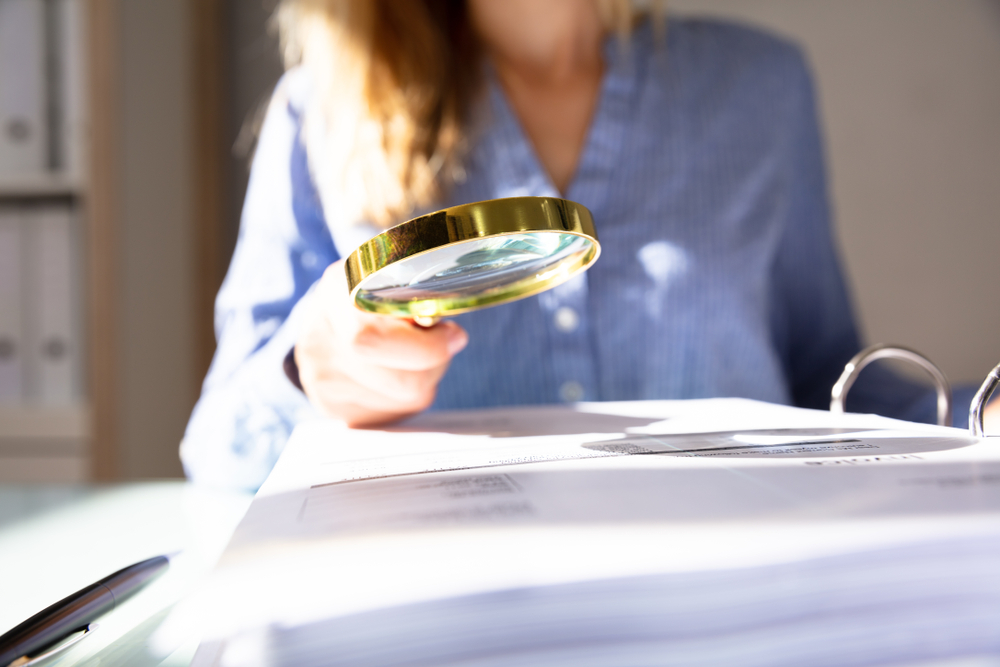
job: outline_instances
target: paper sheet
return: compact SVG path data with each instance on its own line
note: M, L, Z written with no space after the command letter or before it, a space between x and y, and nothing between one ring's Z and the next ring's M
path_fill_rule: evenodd
M976 441L961 431L859 415L836 415L732 399L698 401L602 404L427 415L390 431L355 431L325 420L300 425L236 533L210 586L180 611L174 625L194 622L210 636L225 637L268 625L291 626L431 600L516 588L669 573L760 567L806 559L1000 532L1000 441Z

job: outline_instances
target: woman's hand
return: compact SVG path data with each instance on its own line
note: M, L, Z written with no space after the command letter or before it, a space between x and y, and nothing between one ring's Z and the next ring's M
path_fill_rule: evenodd
M422 411L432 404L438 383L444 374L452 357L465 347L468 341L468 334L457 323L445 321L424 329L409 321L360 311L352 304L348 291L343 260L327 268L319 283L305 329L294 349L301 385L309 399L320 411L343 420L350 426L370 426L391 422Z

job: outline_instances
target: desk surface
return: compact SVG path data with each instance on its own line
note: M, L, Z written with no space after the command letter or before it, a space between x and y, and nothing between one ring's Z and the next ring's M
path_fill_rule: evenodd
M144 667L187 667L196 649L198 637L176 646L162 646L154 633L177 599L197 585L218 557L249 504L250 495L220 493L196 488L178 480L107 486L0 486L0 623L2 633L49 604L121 567L154 555L184 550L165 574L99 622L101 627L90 637L45 666L85 665ZM905 667L1000 667L1000 660L994 655L943 661L914 663Z
M51 664L62 666L85 664L144 666L160 665L171 666L187 665L197 645L197 637L185 645L163 646L153 634L176 600L192 588L213 565L248 506L251 496L200 489L178 480L104 486L0 485L0 611L0 633L5 632L42 608L122 567L154 555L181 552L166 573L100 621L98 630Z

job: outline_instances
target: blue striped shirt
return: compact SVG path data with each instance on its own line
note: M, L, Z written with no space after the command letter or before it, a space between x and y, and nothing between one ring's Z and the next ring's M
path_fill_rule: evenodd
M815 408L827 408L831 385L860 345L831 235L821 142L810 75L798 50L784 41L737 25L697 20L672 20L662 40L646 24L636 28L627 49L612 38L605 47L606 68L595 113L576 172L565 196L590 208L597 224L603 255L589 272L543 295L455 318L471 334L469 346L455 358L440 385L434 409L577 401L742 397ZM283 375L282 360L298 336L303 300L326 267L378 230L369 226L331 227L324 218L301 139L302 110L310 92L304 73L292 70L279 85L262 130L248 189L237 248L217 303L218 351L182 443L182 458L190 477L220 485L256 488L269 473L295 423L314 414L307 400ZM474 144L464 166L466 176L442 205L522 195L558 196L497 82L491 78L477 114ZM854 408L900 415L918 396L905 386L888 392L884 384L866 392L859 381Z

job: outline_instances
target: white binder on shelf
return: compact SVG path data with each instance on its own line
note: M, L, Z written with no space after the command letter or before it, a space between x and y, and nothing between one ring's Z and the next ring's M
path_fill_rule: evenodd
M31 209L24 219L28 233L28 285L30 297L28 301L30 341L27 356L29 370L31 398L36 402L49 405L63 405L73 403L79 396L79 348L76 321L77 299L76 260L74 250L74 232L71 207L66 204L52 204Z
M0 406L21 403L23 391L22 278L22 242L20 212L18 208L9 206L0 208Z
M45 8L43 0L3 0L0 4L0 174L15 174L20 175L44 172L47 166L46 61L45 38Z
M86 98L85 83L86 77L85 64L83 0L54 0L53 7L54 39L50 40L49 49L51 56L57 64L57 75L52 87L55 92L53 103L57 117L53 119L57 134L49 139L57 142L52 167L66 175L71 182L79 183L86 170L86 126L84 121Z

